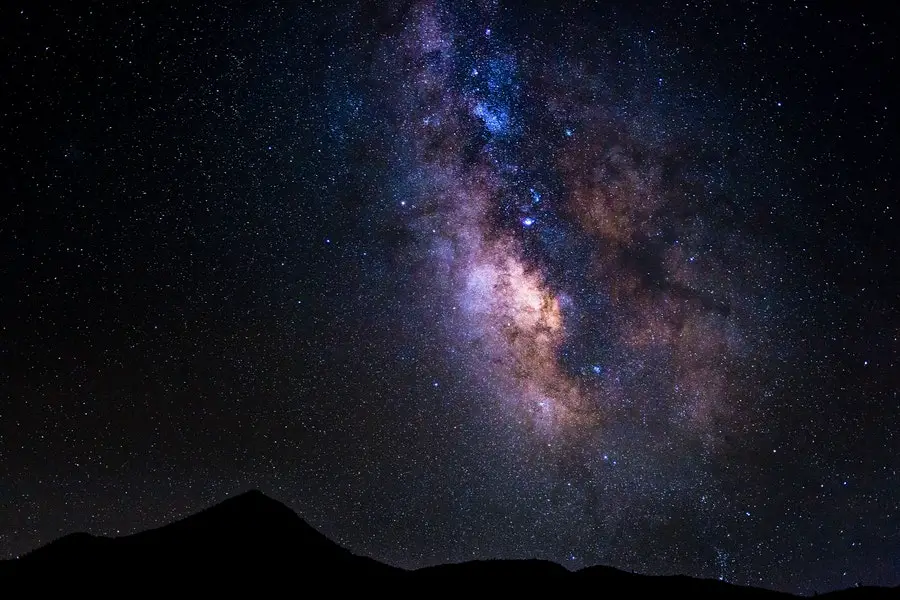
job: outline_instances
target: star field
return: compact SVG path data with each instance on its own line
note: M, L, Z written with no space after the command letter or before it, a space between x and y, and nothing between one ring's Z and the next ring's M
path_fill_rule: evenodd
M76 529L114 536L157 526L251 487L264 490L349 549L404 568L485 558L547 558L573 569L600 563L651 574L678 573L802 593L869 584L900 584L900 463L897 216L896 15L872 6L845 12L801 3L565 3L426 0L410 2L183 7L143 3L4 7L0 165L6 200L0 213L0 556L13 557Z

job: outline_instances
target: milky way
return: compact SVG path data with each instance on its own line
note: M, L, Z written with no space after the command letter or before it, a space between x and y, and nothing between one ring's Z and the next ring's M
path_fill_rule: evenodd
M124 12L107 3L25 6L5 14L0 171L8 197L0 226L0 558L14 556L76 529L112 535L158 526L254 486L284 502L324 533L355 552L407 568L471 559L545 558L574 569L599 563L653 574L678 573L808 593L866 583L897 584L900 449L896 216L895 15L801 3L625 2L363 1L232 6L141 3Z
M592 76L549 66L528 56L519 59L493 28L490 9L460 17L437 3L422 3L409 10L402 33L384 43L383 56L375 68L405 74L386 88L397 101L397 145L408 153L399 175L417 182L396 208L427 247L433 268L421 277L424 288L434 283L454 302L441 320L448 347L462 347L454 359L484 383L484 396L538 444L590 444L602 439L621 447L622 426L634 437L650 436L661 453L676 440L696 439L703 451L711 451L741 418L740 403L752 400L753 389L742 384L754 352L766 344L766 325L755 311L760 291L744 280L753 246L735 225L713 222L699 211L702 203L728 203L729 197L715 188L725 166L690 154L698 136L712 133L685 128L674 135L654 130L653 106L639 107L636 118L616 114L592 88Z
M556 45L536 34L523 35L521 23L504 17L497 7L419 1L399 8L391 15L395 27L379 39L369 67L375 110L386 121L386 185L378 197L387 219L404 230L399 266L409 276L403 297L421 315L429 358L451 368L454 391L437 390L472 406L458 427L476 429L487 442L468 441L466 451L491 468L485 479L462 469L464 494L506 515L503 523L520 523L485 543L470 539L452 559L499 555L548 557L573 567L601 562L661 571L690 570L699 560L708 576L732 578L739 567L729 542L733 530L754 526L759 499L742 491L742 461L764 441L779 380L776 356L793 356L778 337L785 329L785 256L755 222L761 204L751 198L778 194L778 157L763 160L767 141L749 132L736 113L741 99L692 79L666 58L673 51L651 31L626 28L594 37L589 27L567 22L566 41ZM463 503L455 511L458 529L486 527ZM652 557L645 550L663 539L677 540ZM421 410L442 413L442 402ZM702 540L688 541L697 530L705 532ZM500 526L488 517L489 531Z
M580 64L559 52L516 39L516 31L502 29L490 7L463 11L435 1L407 6L397 32L381 40L371 68L391 118L391 183L384 201L419 249L408 301L435 309L425 325L438 361L451 365L468 401L478 405L473 423L493 441L475 454L489 453L493 471L489 480L464 484L496 498L498 484L519 500L508 518L545 520L552 533L537 524L509 532L521 554L564 558L572 566L602 562L648 564L641 547L672 526L723 532L717 468L765 409L763 374L755 360L771 346L770 331L777 324L764 310L780 301L764 288L778 268L733 214L733 180L742 160L722 158L737 135L720 114L708 118L660 79L637 91L627 72L597 51L597 64ZM730 573L726 539L692 550L709 557L717 576ZM552 549L539 541L542 534L553 538Z

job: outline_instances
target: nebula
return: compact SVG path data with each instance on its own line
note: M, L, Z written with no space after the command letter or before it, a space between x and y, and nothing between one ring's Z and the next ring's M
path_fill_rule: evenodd
M692 431L712 441L726 419L735 418L733 371L750 342L732 314L739 289L715 238L692 205L694 195L708 193L680 141L644 131L643 123L617 117L607 107L586 101L571 73L544 68L532 72L488 30L468 25L437 2L415 3L402 34L385 46L382 68L407 75L389 88L401 126L398 138L407 180L415 181L413 196L418 213L409 223L428 245L436 266L426 273L455 303L444 321L445 336L466 348L463 359L514 421L535 432L563 438L574 429L601 429L612 421L657 421ZM539 115L517 113L518 99L531 88L565 90L564 94L547 93Z

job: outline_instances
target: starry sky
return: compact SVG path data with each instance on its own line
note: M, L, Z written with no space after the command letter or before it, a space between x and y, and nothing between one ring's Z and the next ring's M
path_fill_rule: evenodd
M863 3L844 10L803 2L523 2L421 0L415 1L165 5L151 1L3 5L0 132L0 557L13 557L76 529L114 536L160 525L250 488L263 489L352 551L408 568L479 558L546 558L574 569L600 563L651 574L680 573L803 593L867 584L900 584L900 383L897 134L897 11Z

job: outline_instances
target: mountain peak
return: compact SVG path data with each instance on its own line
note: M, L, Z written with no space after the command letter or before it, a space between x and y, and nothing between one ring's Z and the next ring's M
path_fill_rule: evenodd
M303 521L295 512L280 502L268 496L258 489L253 489L229 498L200 512L189 519L193 519L205 515L231 518L240 517L238 518L256 519L263 518L267 521L275 519L281 519L287 521Z
M98 569L111 568L127 573L137 573L151 565L177 572L190 568L193 575L215 572L227 564L269 573L278 568L301 565L320 575L337 570L373 571L392 572L393 568L367 558L358 557L330 540L307 523L288 507L258 490L254 489L229 498L200 512L159 528L117 538L98 537L83 533L68 535L27 555L17 562L23 571L51 564L62 570L77 569L89 576Z

